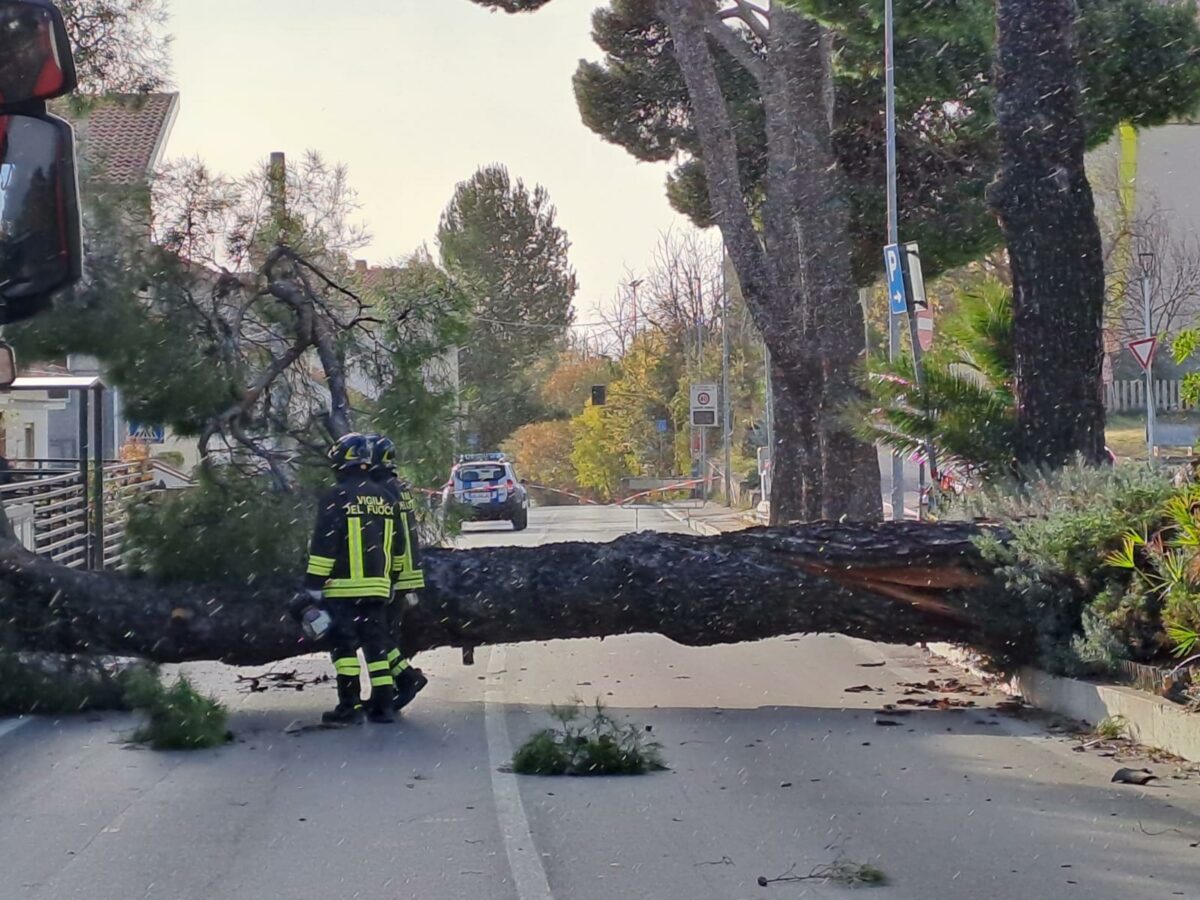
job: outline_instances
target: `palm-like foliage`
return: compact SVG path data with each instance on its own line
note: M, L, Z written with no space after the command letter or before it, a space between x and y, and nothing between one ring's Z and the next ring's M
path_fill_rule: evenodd
M924 357L924 389L917 390L911 359L906 356L894 362L875 360L868 364L864 379L869 399L852 410L860 435L903 452L915 452L930 440L942 459L961 462L986 471L1006 471L1012 459L1015 436L1015 403L1012 388L1014 364L1012 336L1013 321L1011 295L1005 284L989 279L961 292L954 310L939 322L939 337L933 350Z

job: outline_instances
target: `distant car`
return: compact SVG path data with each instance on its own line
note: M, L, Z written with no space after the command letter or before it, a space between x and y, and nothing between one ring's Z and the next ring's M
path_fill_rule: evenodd
M468 519L476 521L511 521L514 532L527 529L529 504L527 491L516 474L512 464L503 453L465 454L453 468L449 480L443 489L442 504L444 509L455 509L463 513Z

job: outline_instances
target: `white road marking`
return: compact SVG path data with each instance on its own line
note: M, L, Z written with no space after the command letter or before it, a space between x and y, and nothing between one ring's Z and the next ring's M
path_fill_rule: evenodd
M520 794L516 775L499 769L511 763L513 752L505 715L505 695L503 682L507 652L504 646L491 648L484 693L485 721L493 792L498 819L516 891L520 900L553 900L544 868L536 847Z
M27 716L6 721L0 722L0 738L17 730L31 721L31 717Z

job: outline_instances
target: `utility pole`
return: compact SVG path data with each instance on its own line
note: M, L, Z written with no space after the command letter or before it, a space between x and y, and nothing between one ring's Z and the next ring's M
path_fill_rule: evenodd
M885 92L888 243L896 246L899 242L898 227L897 166L895 97L894 42L894 0L885 0ZM904 475L903 460L898 452L892 451L892 499L893 521L904 521ZM889 361L895 362L902 353L899 316L889 310Z
M1142 252L1138 254L1141 265L1140 283L1143 302L1144 338L1148 339L1153 338L1151 301L1150 268L1154 264L1155 256L1152 252ZM1145 369L1147 426L1148 460L1152 466L1154 462L1156 405L1154 395L1153 366L1154 354L1152 348Z
M726 274L728 261L727 255L722 253L722 388L724 471L724 490L725 506L733 507L731 490L732 482L731 468L732 440L730 383L730 342L728 322L729 316L729 294Z

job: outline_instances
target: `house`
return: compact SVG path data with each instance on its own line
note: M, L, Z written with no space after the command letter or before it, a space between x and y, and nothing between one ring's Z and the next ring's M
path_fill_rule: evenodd
M178 113L179 97L178 93L155 93L143 95L108 95L92 99L83 113L70 116L77 134L81 176L94 186L129 190L131 194L149 186L152 175L162 162L166 145ZM151 456L166 453L180 457L187 470L199 460L194 441L177 439L157 429L147 429L124 419L119 389L107 390L103 410L104 456L111 459L121 457L130 443L143 443ZM78 454L78 397L70 394L56 398L66 405L49 413L44 451L52 458L75 458ZM87 356L72 356L49 368L70 375L101 375L98 359ZM138 201L149 203L147 194ZM138 220L150 221L148 214Z

